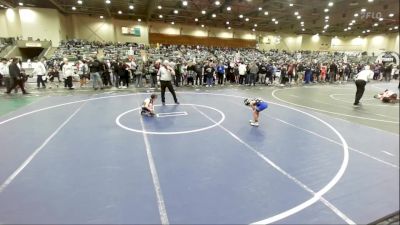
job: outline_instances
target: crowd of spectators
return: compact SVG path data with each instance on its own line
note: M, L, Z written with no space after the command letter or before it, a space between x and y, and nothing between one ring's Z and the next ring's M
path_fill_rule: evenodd
M305 51L288 52L276 50L262 51L255 49L243 49L217 48L197 46L183 46L169 45L149 47L132 43L110 43L90 42L79 40L63 41L54 56L47 60L26 63L21 65L28 76L36 77L38 86L46 87L45 82L55 83L49 87L65 87L71 89L77 88L73 81L79 81L79 87L86 87L90 83L95 90L108 87L125 88L131 86L156 88L159 84L158 70L165 64L174 69L173 82L174 86L200 86L211 87L217 85L246 85L250 86L263 85L298 85L314 83L342 83L353 80L353 77L367 66L374 72L374 79L388 81L392 79L398 79L399 70L398 66L391 63L377 62L375 58L356 53ZM102 49L103 56L99 57L99 49ZM64 80L64 84L58 84Z

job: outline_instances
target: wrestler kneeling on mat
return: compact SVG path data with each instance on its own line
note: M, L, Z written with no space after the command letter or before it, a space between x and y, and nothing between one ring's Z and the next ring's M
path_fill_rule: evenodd
M253 111L253 120L250 120L250 125L258 127L259 125L259 113L267 108L268 108L268 103L263 100L259 98L254 98L256 99L246 99L244 100L244 104L251 107Z
M155 115L154 107L154 103L157 98L157 96L156 94L152 94L150 97L145 99L142 105L141 114L141 115L146 116L151 116L151 117Z

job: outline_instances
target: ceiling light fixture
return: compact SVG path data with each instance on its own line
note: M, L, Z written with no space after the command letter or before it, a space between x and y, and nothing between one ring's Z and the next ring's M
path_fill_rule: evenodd
M228 27L229 31L231 28L232 27Z
M262 11L262 7L259 7L258 10L261 11Z
M329 10L330 9L326 8L325 7L324 12L329 12Z
M78 4L82 5L83 3L83 1L82 0L78 0L77 3Z
M273 18L272 17L272 21L275 21L277 19Z
M129 5L129 9L132 10L134 9L134 6L133 5Z
M366 12L366 10L367 9L363 8L362 7L361 12Z
M105 17L103 16L98 17L101 19L102 19Z
M294 15L298 16L296 15L300 14L296 11L295 13L294 11Z
M266 11L265 10L264 15L269 15L269 13L270 12Z
M212 17L215 18L216 16L216 14L212 14Z
M122 14L122 11L118 11L118 14Z
M19 6L23 6L24 5L23 2L19 2Z
M163 18L163 15L159 15L159 18Z
M231 23L228 21L225 23L228 25Z
M280 22L276 21L275 20L275 24L278 24Z
M381 17L380 16L379 21L383 21L384 19L385 18Z
M215 1L215 5L219 6L220 5L220 1Z
M359 15L360 14L356 13L355 12L354 17L358 17Z
M157 8L160 10L162 9L162 6L160 5L159 4Z
M136 21L141 22L142 20L140 18Z
M180 12L178 10L174 10L173 12L174 14L178 14Z
M243 15L241 14L240 13L239 18L243 18Z
M198 22L198 18L195 18L195 21Z
M105 3L107 4L111 4L111 0L106 0Z
M227 11L231 11L231 7L229 5L227 8Z
M376 23L372 26L376 26L375 27L379 25L380 24Z
M329 2L328 5L330 7L334 6L333 5L333 2Z
M182 5L185 6L189 5L188 4L188 2L186 1L182 1Z
M74 10L75 12L76 8L75 5L74 7L73 5L72 10Z
M289 6L292 7L293 7L293 3L290 3Z
M171 25L174 25L176 23L172 22L171 21Z
M245 21L248 22L249 20L249 18L246 18Z
M300 14L298 17L297 15L297 19L301 19L301 18Z
M387 16L392 17L395 15L392 13L391 13Z
M259 25L255 24L254 23L254 27L257 27Z
M206 26L203 24L200 26L204 28Z
M201 13L204 15L206 14L206 11L204 10L203 9Z

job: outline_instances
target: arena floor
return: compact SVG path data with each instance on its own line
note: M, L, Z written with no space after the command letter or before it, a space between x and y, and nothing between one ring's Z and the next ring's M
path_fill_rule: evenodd
M0 154L0 224L81 224L85 223L100 224L246 224L250 223L309 224L362 224L369 223L399 210L399 105L384 104L371 97L383 89L397 90L398 83L369 83L360 108L353 108L352 103L355 92L354 84L340 85L318 85L291 88L226 86L221 88L178 88L179 105L156 106L158 116L154 118L142 118L137 109L150 90L128 89L96 92L91 89L68 91L63 89L53 90L32 90L30 96L14 95L0 95L0 135L2 139ZM251 111L243 103L244 97L261 97L269 103L269 108L261 113L260 128L250 127ZM167 92L167 103L173 103L171 95Z

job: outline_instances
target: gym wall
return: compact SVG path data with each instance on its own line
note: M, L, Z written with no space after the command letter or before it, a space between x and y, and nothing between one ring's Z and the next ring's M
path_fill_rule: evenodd
M384 51L392 51L399 52L399 34L393 33L378 35L372 35L360 37L355 36L351 37L339 37L308 35L284 34L245 31L236 29L230 30L219 28L202 28L198 26L192 26L176 24L172 25L168 23L139 23L135 21L110 19L100 19L99 17L75 14L71 15L64 15L53 9L30 8L21 7L13 9L6 9L0 10L0 37L12 37L23 36L23 38L32 37L34 40L38 38L51 40L54 47L58 46L60 40L75 38L90 40L120 42L133 42L145 44L149 44L155 39L150 36L170 35L182 35L182 40L187 39L208 39L208 43L215 41L223 43L235 42L240 43L236 40L245 40L243 47L247 46L247 44L256 42L258 47L265 50L272 49L289 50L287 51L304 50L343 51L367 51L369 55L373 53L378 54ZM140 28L141 33L140 37L122 34L122 27L135 27ZM179 40L175 36L174 39Z

